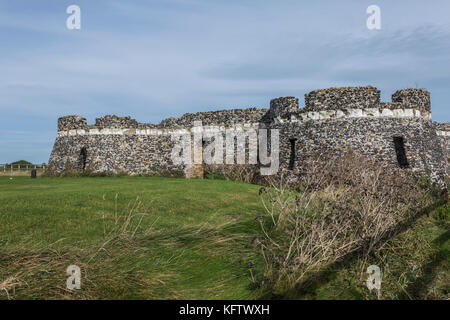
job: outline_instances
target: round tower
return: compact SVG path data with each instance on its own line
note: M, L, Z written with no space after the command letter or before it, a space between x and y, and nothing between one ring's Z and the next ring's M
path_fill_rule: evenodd
M298 112L299 106L299 102L298 98L293 97L289 96L290 97L282 97L270 100L270 108L269 113L272 118L283 117L284 117L292 113Z
M86 119L76 115L69 115L71 116L66 116L58 118L58 132L72 130L82 129L86 129L88 126L86 120Z
M379 164L385 167L399 167L412 170L422 175L429 175L433 181L443 181L444 171L442 144L438 139L434 125L431 120L430 93L424 89L410 89L400 90L394 93L392 102L380 102L380 91L374 86L358 87L332 88L312 91L305 96L305 108L298 109L297 113L291 115L289 121L275 121L268 127L280 130L280 168L294 172L300 169L304 163L321 155L328 157L341 157L346 151L351 149L356 153L371 159L377 160Z

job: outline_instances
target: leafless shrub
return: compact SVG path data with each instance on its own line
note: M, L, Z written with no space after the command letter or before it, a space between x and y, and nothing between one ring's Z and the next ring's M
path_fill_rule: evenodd
M358 251L366 257L380 241L394 233L398 225L406 221L420 209L427 205L430 200L429 191L418 185L414 178L404 171L386 170L374 162L348 152L346 157L332 160L314 160L306 164L295 189L280 181L268 188L261 189L261 200L270 218L269 222L261 223L266 239L262 249L267 265L267 275L275 292L293 287L302 281L306 275L342 258L351 253Z

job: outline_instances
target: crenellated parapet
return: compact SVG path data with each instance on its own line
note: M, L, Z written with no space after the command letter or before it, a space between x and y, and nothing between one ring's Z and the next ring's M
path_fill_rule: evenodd
M392 102L401 104L403 108L410 108L421 109L427 112L431 112L431 106L430 93L425 89L402 89L404 90L399 90L395 92L392 96Z
M87 129L88 127L86 119L76 115L69 115L71 116L66 116L58 118L58 132L65 131L81 129Z
M323 89L313 91L305 95L305 111L318 111L331 110L354 109L376 108L380 101L380 92L377 88L370 86L365 87L347 87Z
M396 91L392 97L393 102L380 102L380 92L376 87L369 86L365 87L349 87L315 90L305 95L305 108L299 108L299 99L291 96L277 98L270 100L270 109L254 108L223 110L193 113L187 113L180 117L165 119L158 124L140 123L128 116L107 115L97 118L94 125L88 125L85 118L75 115L58 118L58 131L65 136L85 133L98 134L120 134L124 132L158 132L175 128L188 128L193 126L194 121L202 121L204 125L214 125L257 124L262 123L266 124L284 122L302 122L320 120L335 120L351 118L419 118L425 120L431 120L430 94L426 89L407 89Z
M195 121L202 121L204 126L214 125L225 126L243 125L258 126L268 109L258 108L248 108L246 109L237 109L192 113L187 113L180 117L174 117L162 120L159 124L145 123L141 123L128 116L121 117L114 115L106 115L95 120L95 124L87 124L86 119L75 115L58 118L58 130L59 136L91 135L126 134L151 135L168 135L174 130L187 129L193 127Z
M267 109L261 108L247 108L243 109L235 109L212 111L193 113L187 113L180 117L176 118L174 117L162 120L161 123L156 126L159 128L168 128L191 127L194 125L194 121L201 121L205 125L223 125L227 126L236 124L253 123L259 123L267 112Z
M380 102L380 92L377 88L370 86L365 87L353 87L333 88L317 90L311 92L305 95L305 108L298 108L298 99L291 97L278 98L271 101L271 106L270 111L267 115L270 121L281 122L302 122L318 120L335 120L351 118L417 118L425 120L431 120L430 96L428 91L424 89L407 89L396 91L392 97L393 102Z
M138 122L134 119L130 118L132 117L126 116L122 117L114 115L106 115L104 116L96 119L95 127L112 128L116 129L125 128L137 128L138 126Z
M298 98L292 97L279 97L281 98L276 98L271 100L270 103L270 107L268 115L269 118L285 117L293 113L295 113L299 111L299 102Z

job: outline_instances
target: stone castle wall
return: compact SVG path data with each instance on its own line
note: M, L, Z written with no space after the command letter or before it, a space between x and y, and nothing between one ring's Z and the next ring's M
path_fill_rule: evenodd
M96 119L95 125L89 125L84 118L77 116L62 117L58 121L58 135L49 162L49 173L59 174L70 168L77 170L87 168L94 172L117 172L122 171L132 174L143 174L167 170L183 170L188 173L189 169L172 163L171 154L174 145L171 139L171 134L179 132L191 132L195 121L201 121L205 126L217 125L223 130L228 127L243 125L258 130L262 128L280 130L280 172L288 170L296 173L307 159L321 154L338 156L349 149L377 160L385 167L394 167L399 165L397 144L400 139L406 153L407 167L421 174L430 172L435 181L442 180L449 165L449 141L450 131L449 124L436 124L431 121L430 94L424 89L409 89L396 91L392 97L392 102L380 102L380 91L371 86L363 87L333 88L313 91L305 96L305 107L300 109L298 99L294 97L283 97L271 100L269 109L252 108L193 113L188 113L178 118L168 118L157 124L148 124L140 123L129 117L120 117L109 115ZM80 151L84 147L88 155L83 160Z
M443 153L443 161L445 164L445 168L447 176L449 176L450 174L450 123L435 123L436 133L441 145Z

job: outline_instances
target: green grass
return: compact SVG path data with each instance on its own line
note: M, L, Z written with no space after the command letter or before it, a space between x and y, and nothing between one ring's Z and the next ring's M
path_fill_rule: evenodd
M32 179L19 177L11 179L0 177L0 281L12 277L22 284L15 286L14 298L72 298L73 294L65 290L66 269L69 264L79 265L84 271L83 288L75 297L88 298L185 299L250 299L256 297L248 264L260 262L261 258L258 250L250 246L251 239L260 232L255 217L263 213L258 196L258 186L218 180L189 180L151 177L91 178L46 178ZM125 216L137 202L141 204L139 210L146 213L134 238L111 242L97 253L107 239L109 230L114 226L114 215ZM41 290L43 285L48 285L47 292ZM133 223L137 226L137 217Z
M31 179L24 177L0 177L0 299L255 299L272 296L259 288L264 275L265 263L260 251L255 244L255 237L261 237L261 230L257 217L265 215L258 194L259 186L221 180L192 180L150 177L43 178ZM391 299L403 298L407 299L448 298L449 266L448 205L438 208L429 218L425 216L409 230L389 241L366 261L356 257L321 271L305 286L278 298L309 299L377 299L365 286L365 268L371 264L379 264L383 271L382 298ZM66 268L72 264L80 266L82 273L82 289L78 291L66 290ZM127 228L126 220L133 215Z

